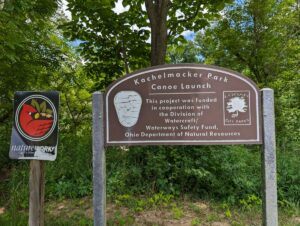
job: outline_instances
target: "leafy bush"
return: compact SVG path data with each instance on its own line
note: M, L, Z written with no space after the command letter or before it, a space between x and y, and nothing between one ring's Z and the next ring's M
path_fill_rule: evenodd
M70 134L62 134L60 141L57 159L53 162L47 162L46 173L46 195L50 198L74 198L87 196L92 194L92 161L91 163L92 156L91 145L90 130L82 131L82 135Z
M201 198L210 198L218 200L224 200L228 203L240 203L240 200L245 200L249 197L261 197L261 173L260 146L254 146L161 146L147 146L149 147L112 148L106 149L107 177L107 195L114 199L122 195L146 195L160 193L175 196L186 194ZM92 161L91 132L89 128L85 128L78 134L62 133L59 144L58 156L55 162L46 162L46 199L57 199L82 197L92 195ZM278 164L278 190L279 200L283 203L300 203L300 179L299 170L300 164L297 152L291 152L278 150L277 158ZM2 196L1 200L15 208L28 208L28 183L29 161L16 161L12 166L10 179L1 183Z
M260 171L260 154L256 148L251 151L242 146L229 146L225 147L221 146L199 146L195 147L189 146L184 146L180 147L148 147L144 148L138 147L130 148L129 150L115 149L107 150L108 193L139 193L141 194L163 192L168 194L179 195L185 193L189 193L203 198L208 197L213 197L217 199L234 199L239 197L243 197L247 194L259 194L261 176Z
M278 198L281 202L279 203L293 203L299 205L300 203L300 166L299 151L289 152L281 152L279 151L277 155L277 167L278 171L277 175L278 185Z

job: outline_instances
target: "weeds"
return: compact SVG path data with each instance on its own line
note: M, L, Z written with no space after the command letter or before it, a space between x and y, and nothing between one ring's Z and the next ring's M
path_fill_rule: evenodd
M128 194L120 195L118 195L114 201L118 206L124 206L128 207L131 211L136 212L140 212L149 209L161 208L169 206L172 201L173 201L174 197L171 195L166 194L162 193L158 193L151 196L147 198L139 198L132 196Z
M181 219L184 215L184 213L182 209L183 208L178 207L175 203L173 206L172 204L172 210L171 208L173 218L177 220Z

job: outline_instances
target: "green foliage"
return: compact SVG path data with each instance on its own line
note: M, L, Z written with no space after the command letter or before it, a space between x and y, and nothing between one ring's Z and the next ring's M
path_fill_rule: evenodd
M200 49L200 53L205 59L205 63L217 65L230 68L243 73L251 78L258 83L259 87L269 87L275 89L275 97L277 141L281 150L293 150L299 152L300 123L299 119L300 113L300 92L299 88L300 80L300 75L298 66L300 57L299 20L299 8L294 0L280 1L271 0L265 1L249 0L241 4L234 4L226 8L222 20L216 21L214 25L203 33L198 33L195 42L195 46Z
M245 209L249 210L253 208L254 207L263 205L262 204L262 202L261 198L260 198L255 195L248 195L245 199L241 199L239 202L243 209Z
M85 2L83 5L81 0L69 0L68 7L72 14L72 20L61 26L66 36L73 40L79 39L83 41L80 45L80 52L82 56L86 61L85 68L88 74L96 83L98 90L103 89L117 78L123 75L125 71L134 70L149 65L149 45L146 41L149 37L149 31L141 27L146 27L145 18L139 18L134 15L126 13L122 13L118 15L111 10L115 5L114 1L103 2L102 0L92 1ZM132 29L133 24L137 24L141 29Z
M300 44L299 39L299 8L294 0L282 1L272 1L274 0L262 1L250 0L243 3L230 5L224 11L224 17L208 29L203 33L198 33L194 44L207 64L214 64L239 71L256 81L260 87L269 87L275 89L276 131L276 136L278 151L278 182L279 198L281 201L288 200L288 202L299 203L299 172L299 162L297 156L299 155L300 119L300 93L299 52Z
M185 42L170 46L167 53L167 62L176 63L199 63L201 62L200 57L200 49L195 45L193 41L185 41Z
M20 210L28 208L29 198L28 183L29 179L28 170L29 164L25 163L25 164L15 167L11 169L11 175L10 180L4 182L1 186L1 194L2 198L0 202L0 206L8 206L7 211L3 217L0 217L0 225L9 225L13 226L17 225L24 225L24 221L27 222L29 217L25 214L20 214Z
M10 122L6 121L6 122L1 123L0 128L0 144L1 142L0 151L0 168L1 168L7 164L8 164L8 153L10 142L11 130L12 126L12 122Z
M49 80L49 75L58 68L59 62L62 58L61 51L58 45L52 39L53 35L53 23L47 21L57 8L56 1L43 1L42 3L28 0L22 1L5 1L5 5L4 9L0 11L0 92L0 115L1 113L0 121L2 122L7 119L12 107L11 102L13 95L16 90L25 90L29 88L35 88L44 89ZM45 10L35 11L41 8Z
M34 87L45 88L41 84L41 79L45 84L48 81L47 74L52 69L57 67L57 59L53 57L55 49L49 47L53 45L49 40L46 30L52 29L52 26L42 19L49 18L48 14L36 13L34 9L37 3L30 1L6 1L3 10L0 10L0 132L0 144L1 165L7 162L7 156L8 144L10 137L10 133L8 129L11 125L10 121L12 113L12 101L14 92L18 90L23 90L30 89ZM49 67L49 71L45 70L45 67ZM53 7L52 12L57 8ZM37 29L41 32L36 33ZM47 3L45 1L45 8ZM40 79L37 78L39 74Z
M58 156L56 162L47 162L46 175L47 179L46 188L46 196L50 198L74 198L87 196L92 194L92 176L91 153L91 140L88 134L92 131L88 130L85 130L83 135L65 134L61 136L60 143L60 147L58 151Z
M107 225L111 226L118 225L134 225L132 224L136 221L135 220L132 216L123 216L119 211L115 213L113 219L109 219L107 223Z
M265 85L273 81L284 71L293 68L299 55L299 43L297 36L294 32L297 27L298 14L295 1L276 1L270 0L261 2L256 0L247 1L243 4L235 4L228 7L224 12L224 17L204 33L199 33L196 42L202 47L202 53L206 59L207 63L228 67L243 72L250 77L260 85ZM293 47L288 43L294 43Z
M183 193L191 193L199 197L213 197L217 199L226 199L233 202L237 201L238 197L242 198L247 194L255 194L259 195L260 181L260 163L260 155L258 151L253 150L253 154L246 149L240 146L226 147L221 146L199 147L185 146L187 147L155 147L141 148L137 147L131 148L127 151L115 149L108 150L107 155L107 163L108 183L107 187L109 194L127 193L134 194L138 193L142 194L162 192L177 196ZM118 190L110 186L117 184L110 184L110 177L115 181L117 175L119 185Z
M73 214L68 216L67 219L64 215L64 218L55 216L48 216L48 214L46 214L45 219L45 225L50 226L75 226L73 225L82 226L92 226L93 224L93 220L91 219L86 218L85 214L79 213L81 214ZM17 216L16 214L13 218L10 214L10 212L4 213L6 214L1 215L0 220L0 224L3 226L23 226L28 224L28 215L27 213L22 211L22 212L18 211Z
M46 162L46 199L52 198L81 197L90 195L92 191L91 140L91 128L89 124L91 120L91 91L94 83L86 75L82 69L80 60L76 53L66 42L56 28L57 24L61 18L56 13L56 6L51 12L47 5L51 3L56 5L55 1L43 1L43 3L35 1L14 1L14 5L9 6L11 1L6 1L5 7L0 13L0 97L0 169L9 173L1 179L0 187L1 203L8 206L10 213L9 217L13 220L19 221L15 214L18 210L28 208L28 161L8 161L8 154L12 124L12 101L15 90L60 90L60 113L59 117L60 123L58 157L56 162ZM47 111L43 102L38 108L42 111ZM40 7L44 7L45 11L35 11Z
M218 221L219 220L219 216L215 213L212 213L207 216L207 221L210 222Z
M175 205L172 207L172 212L173 218L178 220L182 218L184 213L183 213L182 209L178 207Z
M28 224L28 215L27 215L23 213L21 214L19 213L13 216L9 213L4 213L6 214L1 215L0 222L1 225L6 226L23 226Z
M196 226L201 225L201 220L198 218L194 218L191 223L192 226Z
M124 1L124 5L130 5L130 10L119 15L112 11L116 1L87 1L69 0L69 6L74 18L61 27L68 38L84 40L78 50L86 61L83 65L77 51L69 47L55 26L61 22L52 17L56 9L56 1L47 1L39 2L26 0L8 4L0 12L0 168L6 169L10 173L0 182L0 206L7 206L8 212L1 216L0 225L25 225L28 217L25 212L28 207L28 161L8 161L8 152L11 133L12 101L15 90L59 90L61 99L60 124L60 137L57 161L46 163L46 200L84 197L92 195L91 98L91 93L96 89L102 89L125 72L149 65L149 45L146 41L149 37L148 24L145 10L141 10L141 1ZM199 29L205 27L216 15L217 11L223 7L224 1L205 1L211 11L206 16L201 6L194 25L185 21L198 7L195 1L173 1L174 7L170 9L169 27L173 35L169 36L168 62L174 63L189 62L204 62L230 68L241 72L255 80L261 86L269 86L275 89L276 99L276 115L278 154L278 194L280 206L284 208L296 206L300 204L300 166L299 157L300 117L299 102L300 98L299 59L299 25L297 19L298 12L293 1L258 1L254 0L228 6L221 17L210 28L199 34L194 42L180 39L181 33L186 29ZM151 147L111 148L107 149L107 191L109 198L119 205L125 206L134 212L169 206L173 198L186 194L196 198L210 198L224 201L223 212L229 220L234 215L229 206L233 204L240 204L245 209L254 208L261 203L261 185L260 150L259 146L178 146ZM48 225L92 225L91 221L81 219L82 215L77 215L71 220L47 219ZM117 213L108 225L133 225L135 218ZM172 211L175 219L182 218L182 210L180 206L174 205ZM208 221L217 220L217 215L208 215ZM184 14L179 17L175 16L178 9ZM131 29L134 23L140 29ZM195 219L193 225L202 223ZM136 195L146 196L139 200Z
M143 0L137 0L131 1L125 0L121 3L130 10L120 13L115 12L116 0L108 1L97 0L95 1L88 1L83 4L81 0L68 0L68 7L72 14L72 20L66 23L61 27L68 38L72 40L78 39L83 41L80 45L80 54L86 61L85 68L87 72L96 82L96 89L103 89L108 86L111 82L123 75L130 72L150 65L150 45L148 41L150 37L150 29L155 30L150 24L149 17L150 12L143 8L146 2ZM164 2L168 2L167 9L168 18L165 29L168 30L168 44L173 44L182 42L183 38L182 33L187 30L197 31L207 26L212 18L219 17L219 11L223 9L226 2L231 2L231 0L214 1L210 0L201 1L201 2L193 0L183 1L176 0L174 1L164 0ZM158 11L156 2L152 2L157 11ZM163 49L164 45L159 47Z
M276 97L275 104L277 116L276 121L276 128L279 135L277 138L278 145L281 151L292 150L296 150L299 154L300 146L300 100L300 73L296 73L292 70L288 70L283 72L281 76L273 82L271 86L274 87Z
M87 218L83 215L76 215L75 213L75 215L68 219L60 219L54 218L54 217L46 221L45 225L50 226L75 226L73 225L80 226L92 226L93 224L93 220L91 219L85 219Z
M12 1L5 1L5 7L0 13L0 117L0 158L0 167L8 163L8 153L11 133L12 109L12 102L15 91L50 90L56 90L61 91L61 121L60 125L63 131L67 131L76 127L79 122L83 123L90 119L90 90L93 85L92 81L87 79L80 68L81 64L79 59L59 33L56 28L59 19L59 15L53 15L56 11L56 1L43 1L43 3L36 1ZM35 11L42 6L46 11ZM38 106L39 109L45 106ZM50 6L55 8L50 10Z
M288 206L292 203L300 205L300 173L299 175L300 169L300 163L299 154L296 152L279 152L281 151L277 152L277 160L278 158L277 164L278 172L277 176L278 184L278 198L283 205L283 206L287 205Z
M162 193L158 193L144 198L137 197L129 194L117 195L113 197L114 203L121 207L128 207L131 211L135 212L139 212L144 211L149 209L153 209L167 207L171 204L172 201L174 201L174 196L172 195Z

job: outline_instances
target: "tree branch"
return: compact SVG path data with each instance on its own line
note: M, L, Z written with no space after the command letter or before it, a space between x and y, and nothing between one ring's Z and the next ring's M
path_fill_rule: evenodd
M150 25L152 23L154 16L155 11L154 10L154 5L152 1L153 0L145 0L145 4L147 13L150 21Z
M127 74L129 74L129 65L127 57L126 48L124 42L124 37L123 35L121 42L121 51L123 56L122 56L125 66L126 75Z
M260 78L258 69L256 68L254 64L253 64L248 60L247 60L244 58L243 57L240 53L236 52L238 53L233 53L237 58L237 59L243 63L248 66L253 73L257 82L261 82L261 79Z
M74 116L70 106L69 103L69 102L68 98L66 94L63 95L65 95L66 103L69 113L70 111L71 118L76 129L77 125L77 124L75 116Z
M201 7L202 1L199 1L197 6L195 7L197 7L193 14L192 16L191 14L191 16L181 20L177 20L176 24L174 25L173 23L173 26L170 26L168 34L168 36L172 36L177 32L174 32L174 26L177 27L175 26L179 23L184 23L194 20L197 16L199 12ZM171 7L171 4L170 5Z
M183 21L183 23L188 22L195 19L199 12L201 7L202 1L198 1L198 4L196 10L195 9L194 14L189 17L186 18L181 20L178 20L178 23L182 23Z

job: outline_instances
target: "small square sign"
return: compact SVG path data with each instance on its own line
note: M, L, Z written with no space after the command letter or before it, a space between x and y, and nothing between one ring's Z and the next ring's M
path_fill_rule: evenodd
M58 138L58 120L59 98L59 93L55 91L45 92L30 92L26 91L24 92L16 92L14 98L14 121L13 125L10 150L9 155L11 159L25 159L48 160L52 161L56 159Z
M224 125L251 125L250 104L250 91L246 90L242 90L244 91L224 91L223 94L223 103Z

